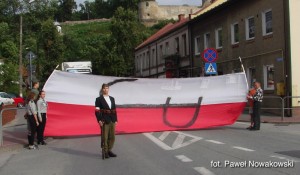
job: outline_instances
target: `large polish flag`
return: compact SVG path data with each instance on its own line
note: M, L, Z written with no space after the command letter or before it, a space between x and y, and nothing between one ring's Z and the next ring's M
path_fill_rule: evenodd
M126 133L132 133L174 130L188 130L215 127L233 124L241 113L246 105L247 84L245 74L241 73L231 74L219 76L188 78L160 79L136 78L114 77L70 73L55 70L47 81L44 87L48 104L48 118L45 133L46 136L68 136L91 135L100 134L100 129L95 116L95 100L99 95L100 90L103 83L108 83L110 86L109 94L115 98L117 108L118 122L116 128L117 134Z

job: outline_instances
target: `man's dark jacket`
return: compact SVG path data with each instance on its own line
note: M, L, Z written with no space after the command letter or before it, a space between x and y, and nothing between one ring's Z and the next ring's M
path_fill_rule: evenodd
M96 108L100 108L100 111L96 111L96 117L98 122L101 121L107 123L113 122L117 122L117 117L115 101L113 97L109 96L111 103L111 108L110 110L109 106L106 101L103 95L100 95L100 96L96 98L95 105ZM108 110L112 112L104 112Z

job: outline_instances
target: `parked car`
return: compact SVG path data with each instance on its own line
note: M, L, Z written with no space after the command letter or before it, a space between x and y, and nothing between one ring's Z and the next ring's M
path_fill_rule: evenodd
M14 102L14 101L8 94L4 92L0 92L0 106L8 104L13 104Z
M14 100L14 104L18 105L17 106L17 107L21 107L25 106L25 103L24 98L23 98L16 94L12 93L6 93Z

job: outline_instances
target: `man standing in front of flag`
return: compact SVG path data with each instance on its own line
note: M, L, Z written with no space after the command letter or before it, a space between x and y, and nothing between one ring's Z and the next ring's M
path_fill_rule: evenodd
M248 96L249 99L253 99L254 104L253 105L253 120L254 124L252 128L250 128L250 131L253 131L260 130L260 113L261 105L263 98L263 91L259 82L255 82L254 85L254 87L256 91L254 95L252 96Z
M95 104L96 110L96 117L101 129L101 145L103 150L102 155L103 158L115 157L118 156L111 151L113 147L115 140L115 128L117 121L117 115L116 110L115 99L112 97L108 95L109 91L109 85L107 84L103 84L101 89L101 93L102 92L100 96L96 98Z

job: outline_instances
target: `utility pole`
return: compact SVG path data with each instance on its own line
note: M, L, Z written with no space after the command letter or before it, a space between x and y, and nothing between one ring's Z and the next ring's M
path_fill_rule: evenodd
M23 82L23 70L22 55L22 42L23 28L22 30L23 23L22 25L23 21L22 12L20 15L20 40L19 45L20 43L19 48L19 93L20 97L23 97L23 88L22 90Z

